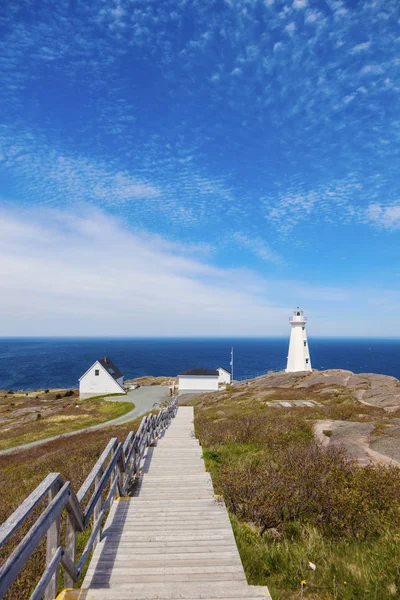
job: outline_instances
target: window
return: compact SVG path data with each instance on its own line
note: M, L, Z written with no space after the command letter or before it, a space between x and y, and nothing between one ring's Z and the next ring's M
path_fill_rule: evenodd
M305 329L304 325L302 328L303 332Z
M306 359L306 364L310 363L309 362L309 360L307 357Z
M99 371L97 368L95 371L95 376L99 376Z
M304 340L304 346L308 345L307 344L306 340L305 342Z
M297 316L300 316L300 312L297 312Z

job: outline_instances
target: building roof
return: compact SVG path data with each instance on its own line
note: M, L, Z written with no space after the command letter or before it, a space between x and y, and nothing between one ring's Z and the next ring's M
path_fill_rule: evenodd
M122 372L121 372L111 359L106 356L102 359L98 359L98 361L105 370L116 380L123 376Z
M218 372L217 370L213 370L201 367L197 367L189 370L183 371L178 375L180 376L184 376L186 375L191 376L218 376Z
M218 369L222 369L224 371L229 374L231 374L231 372L224 367L223 366L219 366Z

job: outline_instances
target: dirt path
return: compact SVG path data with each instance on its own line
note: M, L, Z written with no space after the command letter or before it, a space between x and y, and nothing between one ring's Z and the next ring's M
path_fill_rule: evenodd
M399 461L384 453L371 448L372 439L371 434L374 429L374 425L370 423L351 422L347 421L321 420L314 423L314 432L317 440L326 447L329 446L344 447L349 453L354 458L363 466L372 462L388 464L400 466L400 461ZM324 430L333 431L332 435L328 436L323 433Z
M114 401L131 402L133 406L131 411L115 419L86 428L48 438L42 439L18 446L16 446L0 451L0 456L13 453L40 445L55 440L68 437L79 434L129 422L151 410L168 398L168 394L169 390L168 386L146 386L130 391L125 396L109 396L104 398L104 400Z

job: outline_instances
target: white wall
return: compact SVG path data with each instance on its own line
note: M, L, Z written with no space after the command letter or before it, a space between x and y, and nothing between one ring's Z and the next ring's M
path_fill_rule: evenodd
M305 325L300 323L296 323L291 326L291 333L290 338L288 358L286 372L312 371L307 337L306 332Z
M226 372L224 369L220 368L218 368L219 378L219 383L222 384L230 384L231 382L231 374Z
M218 376L195 376L184 375L178 376L179 386L179 392L186 391L218 391Z
M123 389L120 387L123 382L123 377L117 380L122 383L119 385L103 368L99 363L95 363L79 382L79 389L80 397L84 396L86 397L91 396L95 396L104 394L123 393ZM95 375L95 370L99 370L99 375Z

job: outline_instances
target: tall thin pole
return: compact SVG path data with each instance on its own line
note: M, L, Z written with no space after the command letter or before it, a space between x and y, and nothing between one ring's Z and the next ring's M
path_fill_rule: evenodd
M231 382L233 382L234 370L234 356L233 347L232 345L230 353L231 355L230 365L231 367Z

